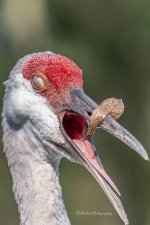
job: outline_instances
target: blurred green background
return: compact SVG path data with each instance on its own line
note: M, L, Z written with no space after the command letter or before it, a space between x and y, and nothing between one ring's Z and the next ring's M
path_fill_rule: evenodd
M0 87L1 107L4 91L3 82L7 79L10 71L18 59L28 53L48 50L63 54L74 60L83 70L84 76L84 86L86 93L99 103L104 99L111 97L118 97L123 99L125 106L125 111L124 116L120 119L120 123L133 133L144 145L150 156L150 105L149 101L150 95L150 1L146 0L116 0L112 1L108 0L48 0L28 0L24 1L16 0L0 0ZM150 163L145 161L134 152L114 138L99 129L94 136L95 144L103 162L105 169L116 184L122 194L121 198L129 218L130 224L135 225L150 225ZM96 182L86 170L80 166L67 161L63 160L61 164L61 181L67 210L73 225L81 224L84 225L99 224L110 225L118 225L123 224L114 210L103 192ZM1 143L0 156L0 225L15 225L19 224L17 209L12 192L12 183L3 149ZM76 216L76 210L86 211L107 212L111 212L113 216Z

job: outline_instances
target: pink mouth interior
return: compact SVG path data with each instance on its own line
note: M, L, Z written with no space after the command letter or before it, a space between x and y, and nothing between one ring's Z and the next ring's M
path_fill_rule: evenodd
M67 110L63 118L63 126L67 134L78 147L82 152L84 155L88 160L92 166L98 173L115 191L119 193L118 189L116 187L112 181L106 173L102 166L99 162L94 145L92 144L88 138L86 138L87 130L87 126L85 118L75 113Z
M64 116L63 121L63 126L66 132L69 136L70 138L74 140L75 139L85 139L86 135L87 128L86 127L86 123L85 119L81 116L72 112L68 111L67 111Z
M87 128L86 124L86 120L81 116L72 112L67 111L63 119L63 126L66 132L69 136L75 143L82 152L86 155L88 155L88 158L95 158L95 153L92 148L90 141L87 139L86 138Z

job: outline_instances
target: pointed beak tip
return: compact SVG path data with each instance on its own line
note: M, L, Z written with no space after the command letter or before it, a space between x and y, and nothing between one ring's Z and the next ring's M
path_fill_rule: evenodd
M141 155L143 158L144 159L147 161L150 161L150 160L146 151L145 149L145 154Z

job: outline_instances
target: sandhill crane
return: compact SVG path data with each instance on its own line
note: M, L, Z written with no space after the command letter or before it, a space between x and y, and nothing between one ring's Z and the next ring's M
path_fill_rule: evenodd
M28 55L19 60L11 72L8 81L5 82L5 94L3 104L2 122L4 135L3 136L4 151L5 151L13 182L13 191L20 215L20 225L69 225L70 223L63 201L61 187L59 181L59 168L60 160L64 157L74 162L82 164L95 178L101 186L124 223L128 225L128 220L126 214L119 198L120 194L115 185L106 173L98 156L95 148L90 136L86 138L87 127L90 115L96 107L98 105L84 93L83 89L82 70L72 61L67 57L47 51ZM140 143L126 130L108 115L101 124L100 127L118 138L124 142L141 155L144 159L148 159L147 153Z

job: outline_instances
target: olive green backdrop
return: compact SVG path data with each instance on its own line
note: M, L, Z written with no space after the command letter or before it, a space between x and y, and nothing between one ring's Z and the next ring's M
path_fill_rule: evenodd
M125 112L123 116L120 120L120 123L133 133L144 145L150 155L150 70L150 0L116 0L112 1L108 0L48 0L28 0L24 1L16 0L5 0L0 2L0 89L1 107L4 91L3 82L7 79L10 71L19 58L28 53L49 50L63 54L74 60L83 70L84 78L84 86L86 93L99 103L104 99L111 97L118 97L123 99L125 106ZM145 161L134 152L114 138L99 129L94 136L95 144L103 162L105 169L113 180L117 185L122 194L122 201L129 218L130 224L135 225L150 225L150 163ZM123 224L100 188L93 178L80 166L67 161L63 160L60 167L61 179L66 206L73 225L81 224L84 225L97 225L101 224L106 225L119 225ZM0 225L15 225L19 224L17 209L12 192L12 183L2 145L1 143L0 148ZM111 216L87 215L76 215L77 210L85 212L113 213ZM0 132L2 137L2 129Z

